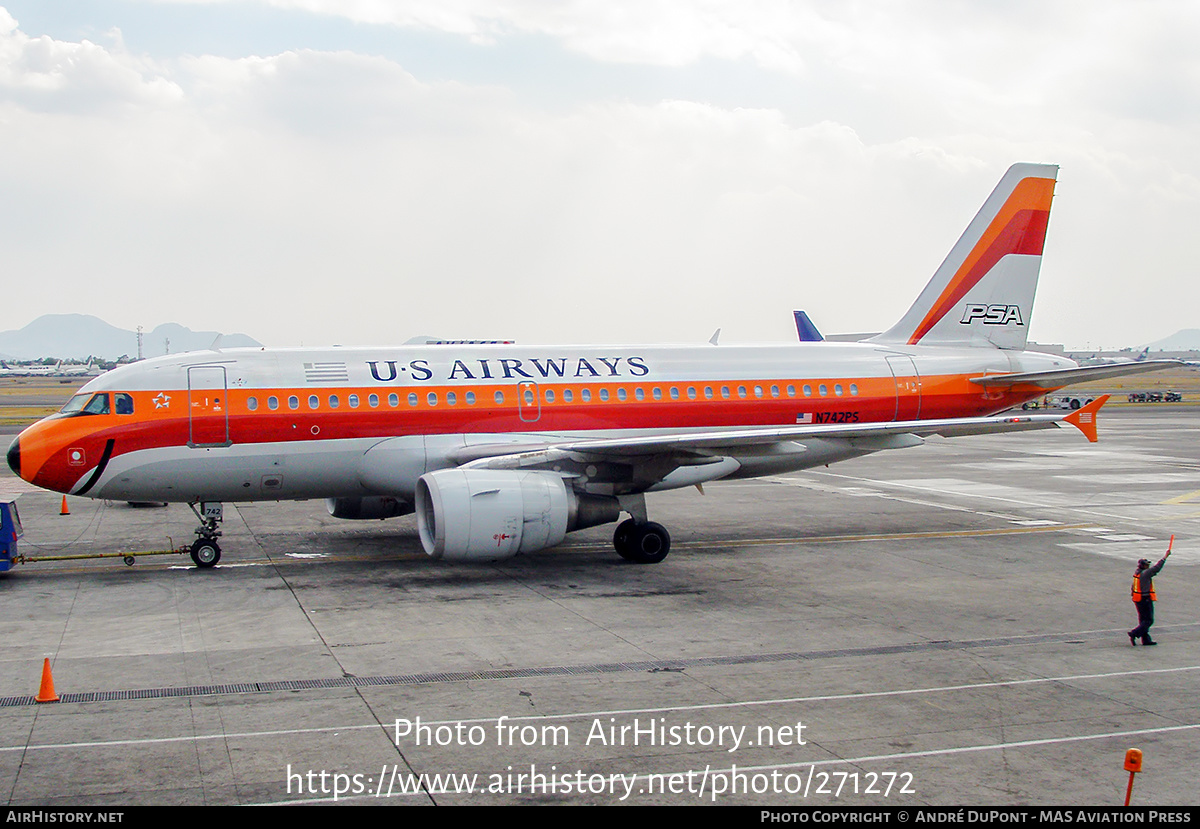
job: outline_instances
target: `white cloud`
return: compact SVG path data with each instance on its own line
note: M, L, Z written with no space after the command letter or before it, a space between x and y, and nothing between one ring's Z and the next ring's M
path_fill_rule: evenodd
M1053 24L1006 53L1000 35L961 41L972 21L964 16L903 39L883 36L918 32L922 21L828 5L775 26L775 41L747 37L778 5L716 11L736 32L715 46L721 26L695 12L667 53L751 55L752 44L787 43L804 66L794 88L797 97L824 95L826 81L841 90L842 116L798 121L782 99L778 106L737 108L693 100L583 99L556 111L535 106L517 89L421 79L393 60L355 53L304 50L235 59L201 56L151 61L120 46L28 37L4 14L0 19L0 154L17 162L0 168L0 245L6 250L6 302L29 313L86 310L128 327L174 319L196 328L242 330L274 344L396 342L418 332L544 340L705 340L720 325L726 340L790 338L790 308L805 307L825 331L880 330L903 312L1008 163L1022 159L1063 164L1033 334L1043 339L1083 343L1095 330L1125 332L1114 344L1146 340L1195 324L1194 229L1200 214L1194 123L1179 114L1161 118L1135 93L1155 78L1193 77L1177 36L1143 24L1129 37L1152 70L1129 82L1121 105L1108 108L1080 71L1105 51L1089 41L1065 56L1052 50ZM483 38L540 28L601 43L629 25L628 55L649 47L654 13L616 4L615 18L584 32L605 8L584 3L561 7L556 20L518 2L484 20L483 5L352 5L359 16L405 13L413 20L460 15L437 24ZM1115 15L1079 29L1116 36L1123 17ZM1001 18L997 24L1019 30L1022 20ZM1160 66L1180 59L1182 75Z

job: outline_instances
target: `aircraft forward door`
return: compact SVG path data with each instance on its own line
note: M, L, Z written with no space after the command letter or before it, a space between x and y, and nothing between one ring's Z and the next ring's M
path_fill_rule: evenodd
M224 366L190 366L188 372L189 447L197 448L229 446L232 442L229 437L226 370Z
M892 355L885 357L895 382L896 406L893 420L900 421L916 420L920 417L921 405L921 379L915 363L909 355Z

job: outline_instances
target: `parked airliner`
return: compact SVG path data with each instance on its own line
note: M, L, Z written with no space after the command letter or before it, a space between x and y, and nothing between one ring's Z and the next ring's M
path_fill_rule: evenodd
M121 366L87 383L60 411L24 430L7 451L8 464L25 480L57 492L103 499L187 502L201 519L191 557L203 568L219 561L219 502L325 498L331 515L342 518L385 518L415 511L421 542L429 556L455 561L495 560L555 546L572 530L618 521L613 543L621 557L640 563L660 562L670 550L668 530L648 518L645 493L804 469L884 450L918 446L930 435L955 436L1050 428L1069 422L1095 441L1095 415L1105 398L1070 414L998 414L1073 382L1154 370L1174 360L1084 368L1064 357L1024 351L1058 167L1020 163L1010 168L910 309L891 329L860 343L813 341L777 346L535 346L454 342L389 348L245 349L184 353Z

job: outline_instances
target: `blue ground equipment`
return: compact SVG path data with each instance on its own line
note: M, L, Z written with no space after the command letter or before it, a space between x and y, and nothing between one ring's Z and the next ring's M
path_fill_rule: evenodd
M8 571L17 560L17 541L23 534L20 518L15 499L11 500L0 500L0 572Z

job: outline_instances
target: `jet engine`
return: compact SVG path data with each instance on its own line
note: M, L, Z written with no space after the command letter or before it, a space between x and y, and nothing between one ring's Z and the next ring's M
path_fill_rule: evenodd
M413 511L413 504L388 496L375 496L373 497L351 497L326 499L327 510L331 516L342 519L383 519L405 515Z
M615 498L576 493L566 485L562 476L549 472L452 469L427 473L418 480L416 491L417 524L424 549L430 557L454 561L483 561L507 559L520 553L532 552L556 545L571 531L614 521L620 516L620 506Z

